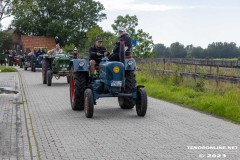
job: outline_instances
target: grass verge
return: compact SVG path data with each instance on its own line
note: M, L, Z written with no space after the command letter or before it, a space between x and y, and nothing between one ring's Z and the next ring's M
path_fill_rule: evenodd
M240 96L240 91L236 89L232 89L227 91L223 93L218 93L215 91L200 91L193 88L179 85L174 85L168 82L162 78L157 78L137 71L137 80L139 85L144 85L147 92L148 96L152 97L187 106L190 108L198 109L199 110L208 112L208 113L223 117L239 124L240 122L240 101L239 94Z
M12 67L10 67L0 66L0 72L17 72L17 69Z

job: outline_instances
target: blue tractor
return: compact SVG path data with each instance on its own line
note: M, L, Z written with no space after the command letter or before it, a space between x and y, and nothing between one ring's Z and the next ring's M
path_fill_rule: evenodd
M98 67L96 76L93 79L89 74L89 64L88 60L84 59L73 59L70 64L71 69L70 76L70 98L71 106L73 110L84 110L87 118L92 118L94 111L94 106L96 103L97 99L105 97L117 97L119 104L122 109L131 109L136 105L136 111L138 116L144 117L146 113L147 109L147 95L144 86L136 86L135 72L136 64L134 59L130 56L125 56L124 46L124 42L122 40L120 47L120 62L116 61L108 61L108 57L103 57Z

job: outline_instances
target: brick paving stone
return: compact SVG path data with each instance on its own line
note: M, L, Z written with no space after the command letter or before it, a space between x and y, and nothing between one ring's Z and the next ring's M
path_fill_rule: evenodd
M24 114L23 106L21 102L21 93L17 94L0 94L0 159L20 159L18 160L25 159L31 159L30 157L29 149L28 145L29 145L27 137L26 124ZM18 74L16 73L0 73L0 87L10 87L10 88L20 92L19 79Z
M198 154L209 154L218 153L228 155L223 159L235 160L240 159L240 154L239 149L231 151L229 150L189 150L186 146L236 146L240 147L240 126L215 117L169 103L151 98L148 99L148 111L146 117L137 117L135 109L131 110L122 110L120 109L116 98L108 98L100 99L95 107L94 116L92 119L86 119L83 111L72 111L70 106L69 97L69 86L65 77L59 80L53 79L52 87L42 84L41 71L37 70L35 73L27 71L20 71L22 78L30 113L40 152L42 159L97 159L101 160L106 159L126 160L127 159L161 159L172 160L179 159L188 160L201 159Z

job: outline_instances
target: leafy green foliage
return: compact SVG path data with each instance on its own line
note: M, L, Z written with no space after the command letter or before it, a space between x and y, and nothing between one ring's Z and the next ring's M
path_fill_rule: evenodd
M124 16L118 16L116 20L115 20L113 25L112 23L112 27L116 35L118 32L118 27L123 27L127 29L125 30L129 33L136 33L136 29L135 29L138 25L138 19L136 15L132 16L131 17L128 13L127 15L123 17Z
M97 38L102 38L103 42L103 45L107 48L108 52L109 50L110 52L113 47L117 39L117 38L113 33L109 32L105 32L101 29L103 28L97 27L93 27L95 28L91 28L86 34L86 42L84 48L84 53L86 53L87 55L88 51L89 47L90 47L95 44L96 37Z
M145 57L155 57L155 54L152 52L153 44L152 36L148 35L150 34L145 32L141 29L138 29L136 32L136 28L138 25L138 19L136 15L132 16L129 16L128 14L125 16L118 16L117 18L112 25L113 30L117 33L117 28L120 27L124 27L128 33L133 34L133 33L137 33L138 37L137 42L137 44L133 49L132 53L134 57L142 58Z
M23 33L28 35L55 36L57 35L60 39L60 43L62 46L73 43L77 46L81 45L82 46L84 45L84 41L81 40L86 38L86 31L95 26L97 26L97 23L107 17L103 12L104 8L100 2L98 2L91 0L72 0L68 1L62 0L29 0L21 1L15 0L14 3L13 14L15 18L13 22L14 26Z
M75 45L73 44L69 44L67 45L66 45L62 48L63 50L64 51L72 53L75 47Z
M141 29L140 28L137 32L138 38L137 44L134 48L133 46L133 55L134 57L143 58L155 58L155 54L152 51L153 46L154 44L152 38L153 37L149 35L149 34L145 32Z
M0 41L0 51L7 49L11 49L12 43L12 37L8 35L8 34L4 32L0 32L0 38L1 36Z
M224 43L220 42L215 42L211 44L210 43L206 49L204 49L201 47L200 46L196 47L191 44L192 45L187 45L184 49L184 45L183 45L178 42L175 43L172 43L171 46L166 48L163 44L156 44L153 49L153 50L157 55L158 58L171 58L169 57L178 58L216 58L214 59L219 58L223 59L226 58L239 58L240 56L240 48L238 47L237 47L236 43L232 42L229 43L225 42Z
M171 55L171 57L176 58L186 58L187 54L187 52L184 47L185 46L181 44L178 42L174 42L176 43L172 43L170 47Z
M167 49L165 45L163 44L162 44L158 43L160 44L155 44L153 48L153 52L155 53L157 58L162 58L167 56L165 55L166 51L165 50Z
M210 58L231 58L240 57L240 50L236 45L236 43L230 42L232 43L228 43L224 42L225 43L220 42L216 42L216 43L209 44L207 49L206 52L207 56Z
M4 19L10 16L11 15L12 3L13 0L1 0L0 3L1 3L0 14L0 22ZM0 25L1 27L1 23Z

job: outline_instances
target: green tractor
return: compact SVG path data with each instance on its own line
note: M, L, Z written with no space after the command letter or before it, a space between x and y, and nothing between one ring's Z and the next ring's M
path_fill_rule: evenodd
M46 85L51 86L52 84L52 79L54 76L57 80L61 78L59 77L67 77L67 83L71 82L70 81L70 78L69 65L72 58L72 57L65 54L55 54L57 55L49 54L45 54L44 56L43 54L42 71L42 78L43 84L48 84Z

